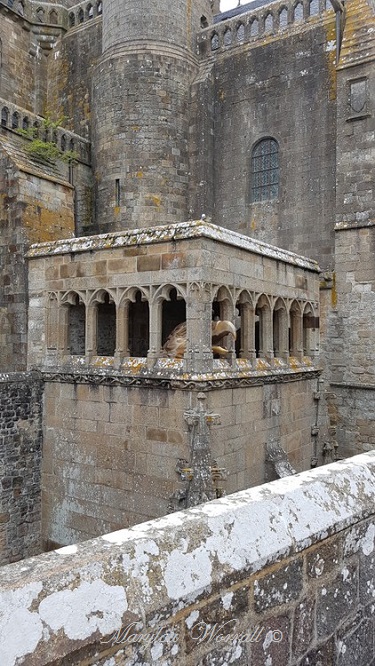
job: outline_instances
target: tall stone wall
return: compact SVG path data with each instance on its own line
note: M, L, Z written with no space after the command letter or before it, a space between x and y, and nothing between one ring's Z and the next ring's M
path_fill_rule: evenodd
M36 49L36 43L33 44L33 35L31 31L24 28L24 22L21 16L11 11L7 13L1 8L0 13L0 39L2 50L2 57L0 71L0 96L29 110L34 110L35 80L36 69L38 68L37 60L42 57L41 53L37 58Z
M40 483L42 443L42 384L39 378L29 373L12 373L8 374L0 374L0 445L1 449L0 464L0 564L7 564L41 552L41 487Z
M215 222L262 240L318 260L321 268L332 267L334 250L335 178L336 123L335 42L335 20L333 11L320 18L312 17L307 23L297 23L286 32L281 29L277 34L265 33L259 37L249 38L251 16L245 15L243 21L246 25L244 41L237 37L235 23L231 24L232 44L211 51L210 35L214 32L214 27L206 31L207 51L201 63L202 74L210 65L212 78L215 83L214 107L201 107L202 116L210 110L214 120L214 152L211 167L214 173ZM279 197L274 200L255 203L251 202L251 153L256 142L265 137L273 137L279 143ZM192 198L193 215L201 214L200 191L206 179L196 181L196 199Z
M192 467L192 439L184 413L197 404L197 392L167 388L155 383L155 388L122 387L113 377L110 387L98 376L90 378L91 384L48 381L45 386L43 470L43 539L46 548L70 543L167 514L169 510L184 506L183 499L189 489L189 472L179 473L179 469ZM244 388L235 388L205 392L207 410L220 416L221 425L211 426L210 451L212 466L219 469L221 478L217 483L218 494L230 493L262 483L270 478L266 469L267 445L279 442L297 471L308 469L315 455L313 430L317 424L317 403L314 397L317 387L317 378L300 381L287 381Z
M163 665L212 666L219 664L301 666L318 663L333 666L372 666L374 658L373 574L375 543L374 487L375 454L369 453L316 470L281 480L126 530L122 530L79 545L74 545L1 569L0 579L7 587L7 599L2 610L4 619L0 631L0 655L2 665L53 666L63 663L99 666Z
M0 334L2 349L0 360L0 371L23 371L26 366L27 340L27 305L28 301L27 288L28 283L25 253L32 242L72 236L74 227L73 188L65 181L60 179L56 173L43 173L43 169L26 163L20 170L18 161L20 156L4 135L0 137L0 219L1 227L0 250L1 261L0 282L0 319L2 324Z
M375 226L370 225L363 227L336 228L336 248L335 305L329 319L329 333L331 344L329 355L329 366L331 378L331 388L328 401L331 427L335 429L340 455L348 455L349 448L359 453L372 448L375 444L375 367L374 363L375 353L374 333L375 323L375 264L374 260L375 240Z
M64 117L64 126L86 138L91 139L92 89L92 78L94 69L102 50L102 17L97 17L76 26L68 31L65 35L55 42L51 55L48 59L48 83L47 106L54 118Z

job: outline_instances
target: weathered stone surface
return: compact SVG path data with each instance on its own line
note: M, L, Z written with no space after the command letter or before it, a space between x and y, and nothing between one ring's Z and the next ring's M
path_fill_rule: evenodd
M310 597L303 598L297 605L295 609L293 623L293 631L292 644L293 656L298 657L305 653L312 643L315 636L314 626L315 610L315 600L313 595Z
M353 619L342 628L338 634L337 651L337 662L338 666L345 666L352 663L372 664L374 659L374 627L373 606L367 606L367 612L359 611Z
M319 639L325 636L332 634L338 627L343 619L355 610L358 604L358 574L357 565L349 564L343 566L339 575L329 583L329 587L323 583L321 588L318 593L316 612L316 616L317 634Z
M303 560L299 558L276 570L266 577L258 578L254 583L254 596L255 608L258 613L262 613L268 609L272 608L297 600L300 596L303 585Z
M361 666L370 666L373 618L372 602L362 611L353 589L357 582L351 556L337 565L337 571L325 576L326 605L322 608L320 582L304 574L304 598L286 600L282 608L268 608L262 613L256 611L253 589L256 579L271 580L276 567L281 571L290 565L290 554L301 551L294 561L305 561L331 533L330 541L339 533L345 539L368 519L368 506L374 506L374 454L365 454L357 458L278 481L153 521L4 567L0 571L0 582L8 590L2 598L3 623L0 628L0 657L2 666L12 666L15 660L33 666L55 663L80 663L89 657L92 664L103 666L110 657L113 664L182 664L205 664L246 663L302 666L338 664L357 663ZM319 532L310 524L310 533L300 530L296 516L317 516L323 507L327 522ZM320 637L315 635L315 614L308 600L317 596L317 627ZM350 479L354 495L349 497L345 489ZM303 630L308 639L296 645ZM326 508L339 498L340 502L330 511ZM198 635L199 639L192 651L189 646ZM11 625L13 629L11 640L6 629Z

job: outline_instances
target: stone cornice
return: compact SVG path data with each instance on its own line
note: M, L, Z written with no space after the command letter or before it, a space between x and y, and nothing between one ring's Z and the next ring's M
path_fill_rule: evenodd
M44 382L116 386L158 389L177 389L182 390L205 391L256 386L273 383L285 383L318 378L322 371L315 368L305 368L296 370L287 370L274 374L266 374L259 372L255 372L246 376L234 376L222 377L213 375L201 376L193 375L189 376L185 374L182 378L172 377L138 376L130 376L112 372L104 374L89 372L55 372L41 371L40 376Z
M213 224L207 221L199 220L140 229L132 229L125 231L56 241L32 245L27 255L29 259L46 256L102 250L152 244L166 242L174 242L202 238L206 238L242 249L246 251L258 254L315 272L320 272L317 262L284 249L279 248L219 226Z

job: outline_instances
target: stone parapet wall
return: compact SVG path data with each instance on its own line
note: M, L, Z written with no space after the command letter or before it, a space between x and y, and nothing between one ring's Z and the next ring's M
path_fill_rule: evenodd
M42 431L42 383L39 377L30 373L8 373L0 375L0 479L0 564L7 564L41 552L41 493L40 482Z
M338 666L370 666L374 658L373 578L374 546L375 454L371 452L348 460L256 488L151 522L104 536L77 546L73 545L2 569L0 576L7 589L0 653L2 666L27 665L88 664L92 666L141 664L199 666L212 666L216 664L302 666L315 663Z
M208 55L213 52L227 52L230 48L243 45L245 43L251 43L283 37L286 31L296 29L300 32L304 22L307 28L312 21L327 17L326 12L334 13L330 0L302 0L298 2L293 1L283 2L275 2L247 11L232 18L222 19L219 14L216 18L215 25L202 30L197 39L199 50L202 55Z

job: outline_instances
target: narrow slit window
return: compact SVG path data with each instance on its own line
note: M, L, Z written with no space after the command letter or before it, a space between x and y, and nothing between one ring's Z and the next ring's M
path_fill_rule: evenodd
M117 179L115 181L115 203L116 207L120 207L121 194L120 181L121 180Z

